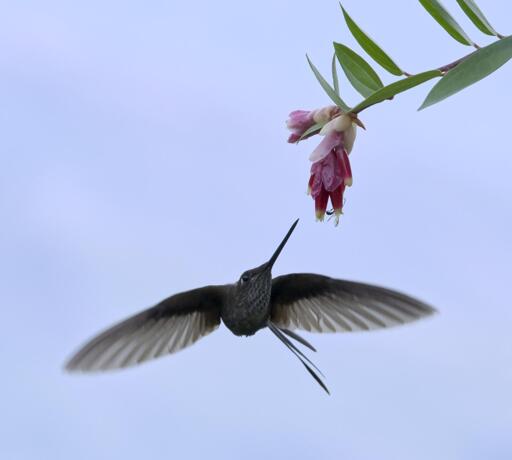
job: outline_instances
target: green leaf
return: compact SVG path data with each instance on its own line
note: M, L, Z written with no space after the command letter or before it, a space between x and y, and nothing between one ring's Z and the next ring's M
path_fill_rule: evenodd
M297 142L297 143L313 135L318 133L320 131L324 124L320 123L316 123L305 131L302 135Z
M377 74L373 69L363 58L346 46L338 43L334 43L335 53L342 68L351 84L363 97L367 97L379 89L383 87L382 82Z
M338 96L340 95L339 86L339 82L336 65L336 57L337 56L333 55L332 62L332 72L333 84L334 90Z
M341 4L340 4L347 26L355 39L371 58L389 72L394 75L398 76L403 75L403 71L398 67L388 54L384 52L381 47L374 42L351 18Z
M485 16L473 0L457 0L457 2L461 8L478 29L479 29L484 33L488 35L492 35L497 36L498 34L490 24Z
M364 100L352 109L349 111L356 114L373 105L381 102L409 89L410 89L431 79L442 76L442 72L438 70L433 70L425 72L413 76L402 79L380 89Z
M439 102L484 78L499 68L512 58L512 36L499 40L483 48L478 49L454 68L447 73L432 89L419 109L420 110Z
M309 58L310 57L306 55L309 64L315 76L322 87L327 94L335 104L339 107L345 112L346 112L350 109L341 98L329 84L314 65Z
M431 16L457 41L465 45L473 46L474 44L461 27L442 5L438 0L419 0L419 1Z

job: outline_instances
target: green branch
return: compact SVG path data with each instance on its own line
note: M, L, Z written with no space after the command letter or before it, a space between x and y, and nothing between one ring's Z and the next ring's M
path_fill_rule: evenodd
M349 82L364 98L361 102L351 108L341 97L335 59L332 64L333 88L307 57L309 63L316 77L325 91L337 106L342 110L356 115L369 107L384 101L393 99L395 95L413 88L435 78L440 78L422 103L420 110L443 100L491 74L512 58L512 37L498 34L473 0L457 0L460 7L478 29L488 35L495 36L498 40L487 46L479 48L438 0L418 0L422 5L441 26L457 41L468 46L474 46L476 50L450 63L437 68L416 74L403 71L387 53L366 33L361 29L344 8L340 5L347 27L362 49L379 65L393 75L405 77L388 85L384 86L378 74L364 58L342 43L334 43L335 56Z

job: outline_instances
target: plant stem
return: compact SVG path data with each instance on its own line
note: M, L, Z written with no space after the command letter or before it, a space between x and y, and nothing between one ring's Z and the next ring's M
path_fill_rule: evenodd
M478 46L475 46L477 49L466 55L450 63L434 69L442 73L438 77L443 77L446 73L453 69L466 60L475 53L482 49ZM375 105L385 101L381 99L381 101L370 104L359 110L357 113L359 113L374 105ZM402 80L405 80L411 77L413 77L417 74L412 74L407 72L403 72L403 74L406 78ZM499 39L503 39L509 37L500 34L496 34ZM385 99L387 100L392 100L394 96Z
M437 69L444 73L445 73L452 69L475 53L480 48L479 46L476 50L456 60L449 64L442 66ZM497 36L500 40L506 38L508 37L500 34L497 34ZM408 76L412 75L406 74L404 75Z
M459 64L468 58L472 55L479 50L476 50L446 65L442 66L436 69L438 70L444 73L445 73L454 68Z

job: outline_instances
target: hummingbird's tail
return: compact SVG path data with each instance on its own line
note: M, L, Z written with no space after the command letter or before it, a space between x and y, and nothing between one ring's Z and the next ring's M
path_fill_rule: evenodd
M287 329L281 328L279 328L280 331L297 341L311 350L315 352L317 351L313 346L302 337L294 332Z
M285 330L282 331L269 321L268 324L269 329L274 333L278 339L282 341L285 345L301 362L309 373L326 392L330 394L329 390L315 371L315 370L324 377L322 373L309 358L308 358L284 335L286 334L295 339L309 348L316 351L310 344L301 337L291 331Z

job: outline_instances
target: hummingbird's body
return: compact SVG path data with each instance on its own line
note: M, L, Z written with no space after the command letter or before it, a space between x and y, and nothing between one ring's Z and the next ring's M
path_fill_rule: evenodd
M340 280L316 274L290 274L272 278L271 269L298 222L297 219L268 262L243 273L237 283L225 285L212 285L177 294L165 299L158 304L112 327L91 340L74 355L66 365L66 370L87 372L123 368L183 349L217 328L222 321L235 336L250 336L266 326L293 352L319 384L327 391L326 387L315 371L316 367L292 342L289 337L316 351L308 342L292 331L299 328L311 332L343 332L384 328L409 322L432 314L435 310L422 302L392 290L366 284Z
M255 334L259 330L267 326L268 321L270 314L270 303L272 282L272 278L270 268L263 267L262 271L257 271L252 273L248 272L241 277L239 281L228 288L228 297L225 304L221 309L221 318L226 327L237 336L250 336ZM250 279L244 280L243 276L250 276Z

